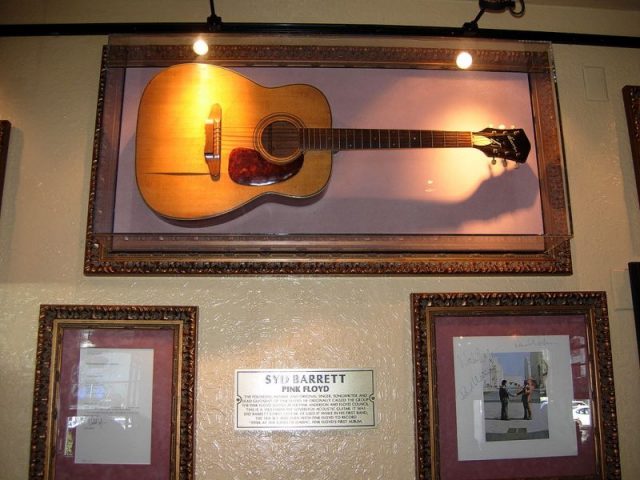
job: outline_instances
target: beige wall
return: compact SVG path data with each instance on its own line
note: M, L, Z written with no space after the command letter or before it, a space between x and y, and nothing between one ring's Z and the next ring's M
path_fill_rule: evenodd
M637 438L640 429L638 355L626 268L627 261L640 260L640 214L621 94L623 84L640 84L640 50L558 45L554 47L574 225L572 277L368 277L150 278L146 277L86 278L82 273L91 156L101 48L107 38L95 37L0 38L0 119L9 119L13 124L0 227L0 478L25 479L28 468L34 360L39 305L47 303L100 304L168 304L197 305L200 309L197 410L197 477L201 479L297 478L330 479L411 479L414 474L414 428L409 296L411 292L606 290L609 300L623 477L640 478ZM349 432L238 434L232 428L234 368L374 367L378 389L378 429ZM255 1L226 0L217 2L217 13L229 22L321 22L459 26L475 16L477 2L405 0ZM38 1L7 0L0 3L0 22L203 21L209 13L206 0L88 2L77 0ZM637 35L640 13L558 8L541 9L533 3L522 20L503 15L484 15L482 27ZM584 66L602 67L607 77L606 101L586 99L583 77Z

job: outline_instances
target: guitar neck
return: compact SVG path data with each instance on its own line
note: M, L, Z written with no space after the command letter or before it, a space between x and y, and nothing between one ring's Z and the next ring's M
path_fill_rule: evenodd
M441 131L429 130L366 129L327 128L301 128L302 146L304 150L330 150L335 152L345 150L380 149L433 148L461 148L473 146L472 132Z

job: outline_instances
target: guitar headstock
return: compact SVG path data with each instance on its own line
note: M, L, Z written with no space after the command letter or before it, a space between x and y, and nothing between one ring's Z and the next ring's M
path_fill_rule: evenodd
M483 151L488 157L509 160L519 163L525 163L531 147L530 143L523 129L508 129L486 128L484 130L472 133L472 139L473 147Z

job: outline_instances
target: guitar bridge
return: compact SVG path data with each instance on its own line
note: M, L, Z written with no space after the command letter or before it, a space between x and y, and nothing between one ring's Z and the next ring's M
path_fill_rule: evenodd
M213 180L217 180L220 178L221 146L221 108L219 104L214 104L211 109L209 116L205 122L205 137L204 158L209 170L209 172Z

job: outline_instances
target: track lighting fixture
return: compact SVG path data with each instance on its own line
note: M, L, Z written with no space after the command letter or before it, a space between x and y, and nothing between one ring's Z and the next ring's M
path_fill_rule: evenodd
M210 8L211 15L207 19L207 24L209 31L219 31L222 26L222 21L221 17L217 16L215 12L214 0L209 0Z
M211 14L207 19L207 28L209 32L216 32L221 30L222 26L222 22L221 17L217 16L215 12L214 0L209 0ZM196 54L200 56L208 54L209 47L206 41L199 36L194 42L192 46L193 50Z
M479 30L478 21L486 11L498 13L507 10L511 13L511 15L518 18L523 16L525 12L525 5L524 0L517 0L521 8L517 9L515 0L479 0L479 4L480 10L476 17L472 21L464 23L462 27L463 31L467 34L473 35Z

